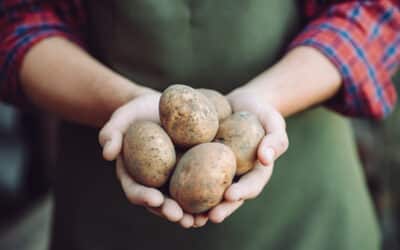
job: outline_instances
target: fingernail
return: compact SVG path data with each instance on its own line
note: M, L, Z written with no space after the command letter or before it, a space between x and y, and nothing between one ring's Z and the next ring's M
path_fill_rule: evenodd
M268 163L272 163L274 161L275 153L273 149L271 148L266 148L264 151L264 156L268 162Z

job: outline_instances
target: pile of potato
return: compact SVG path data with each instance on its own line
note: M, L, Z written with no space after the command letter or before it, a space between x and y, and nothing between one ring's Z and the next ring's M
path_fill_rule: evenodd
M233 113L230 105L223 95L213 90L203 89L196 90L188 86L182 85L172 85L164 91L160 99L159 110L161 126L153 122L145 121L137 121L132 124L125 135L123 153L126 167L131 176L138 182L144 185L158 188L169 184L169 193L182 207L188 213L202 213L217 205L223 198L224 192L231 184L235 175L241 175L251 170L256 160L257 147L265 134L264 130L256 116L248 112L241 112Z

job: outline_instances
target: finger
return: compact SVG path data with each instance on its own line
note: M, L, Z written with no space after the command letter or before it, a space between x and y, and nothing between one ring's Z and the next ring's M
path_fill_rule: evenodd
M241 177L238 182L231 185L226 191L224 195L225 199L229 201L236 201L243 200L252 199L258 196L261 192L266 184L269 180L272 174L273 170L273 166L267 168L258 163L257 163L253 170L246 174Z
M100 133L101 137L103 134L103 138L109 138L107 139L102 139L106 142L103 145L103 158L106 160L110 161L114 160L121 151L122 147L123 140L123 136L121 132L117 130L113 130L115 131L107 131L105 136L101 131Z
M263 139L259 145L257 153L258 159L262 165L267 166L273 164L274 160L281 156L288 148L289 144L288 138L286 132L271 132L273 133L268 133Z
M161 212L163 216L167 219L172 222L177 222L181 220L183 216L183 212L179 205L173 200L169 198L165 198L165 200L161 208Z
M134 108L128 110L124 107L123 107L114 112L110 119L104 126L101 130L99 134L99 142L103 149L103 157L107 160L114 160L120 152L122 147L122 140L124 131L126 131L129 125L134 119Z
M194 219L192 215L188 214L185 213L180 221L180 225L185 228L189 228L193 226L194 224Z
M146 207L147 210L153 214L160 217L167 219L172 222L176 222L179 221L182 226L186 228L190 228L193 224L193 216L192 216L188 214L179 215L179 211L178 213L176 213L177 209L176 208L174 203L173 205L173 200L166 198L164 204L160 207Z
M104 147L103 152L103 157L107 160L114 160L121 150L122 146L122 139L125 132L128 128L130 124L136 120L145 120L159 122L158 106L160 95L159 93L154 94L147 94L143 95L138 98L133 100L119 108L114 112L110 119L101 130L99 134L99 143Z
M116 173L119 180L121 184L123 190L128 200L132 203L138 205L153 207L158 207L162 205L164 201L164 197L160 191L156 189L152 188L146 187L135 182L129 175L126 171L122 161L121 157L117 157Z
M200 227L202 227L206 224L208 220L208 216L205 214L199 214L195 216L194 220L194 224L193 226L197 228Z
M288 138L286 131L286 125L284 120L282 116L279 112L272 108L267 108L265 111L259 114L260 120L266 132L266 135L261 142L258 148L257 155L260 162L263 166L271 165L274 161L276 159L286 151L289 145Z
M226 201L221 203L214 208L209 212L209 219L214 223L221 223L237 209L242 205L244 201L242 200L238 201L230 202Z

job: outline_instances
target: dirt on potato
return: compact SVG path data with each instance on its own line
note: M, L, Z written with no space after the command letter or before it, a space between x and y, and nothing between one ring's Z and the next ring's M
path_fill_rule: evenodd
M231 184L236 171L236 165L235 156L231 149L223 144L219 143L203 143L192 148L184 154L178 163L170 182L170 194L182 207L187 213L201 213L206 211L218 204L222 200L225 191Z
M236 175L242 175L253 168L257 159L257 149L261 141L265 134L263 127L256 116L248 112L237 112L232 115L221 122L215 141L220 142L230 147L236 156L237 168Z
M130 126L125 135L124 139L123 150L124 162L128 172L136 181L144 185L152 187L161 187L167 182L174 168L176 160L176 156L174 146L167 134L159 125L153 122L145 121L137 121Z

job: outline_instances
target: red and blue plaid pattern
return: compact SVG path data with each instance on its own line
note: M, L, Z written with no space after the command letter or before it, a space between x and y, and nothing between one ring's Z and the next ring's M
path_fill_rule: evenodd
M343 80L343 87L339 94L326 104L339 112L347 115L369 117L377 119L383 118L391 112L396 101L396 93L390 78L400 62L400 52L398 48L400 44L400 2L396 0L356 1L306 0L304 4L304 13L310 20L303 32L292 42L291 47L303 45L311 46L321 51L334 63L341 73ZM84 25L85 21L84 9L80 0L61 0L57 1L35 0L0 0L0 98L9 102L19 103L25 99L19 85L19 70L25 54L32 46L45 38L52 36L62 36L79 43L83 44Z
M313 7L306 7L308 15L313 19L292 44L291 47L302 45L311 46L321 51L334 63L341 73L343 81L343 88L333 99L327 102L328 106L344 114L355 116L371 117L377 119L387 116L392 110L396 102L396 93L391 78L397 68L400 61L400 1L380 0L378 1L345 1L327 6Z
M20 104L25 104L25 97L21 90L19 83L19 71L25 54L30 48L40 41L48 37L57 36L61 36L81 44L83 43L82 34L84 31L82 29L85 19L83 8L80 1L68 1L24 0L0 0L0 100L4 100L11 103Z

